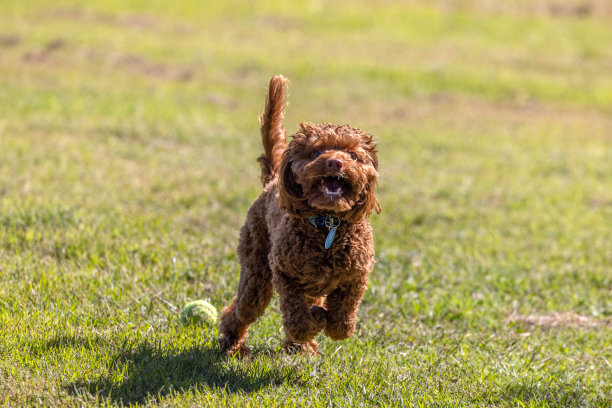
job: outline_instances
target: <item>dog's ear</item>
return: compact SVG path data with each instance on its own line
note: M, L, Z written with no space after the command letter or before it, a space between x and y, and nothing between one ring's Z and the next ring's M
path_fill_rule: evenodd
M367 218L375 210L378 214L382 211L381 207L374 193L374 188L377 181L373 180L366 187L360 198L354 206L342 217L348 221L354 223L359 221L364 218Z
M377 151L375 147L375 145L367 150L372 160L372 164L375 170L378 171L378 164Z
M282 207L291 214L296 215L304 208L304 199L301 186L297 183L296 178L291 167L293 162L288 151L285 151L282 158L279 175L279 196Z
M381 213L382 209L379 202L377 200L374 192L378 175L378 163L376 145L373 143L367 145L366 150L371 158L371 164L374 169L368 178L368 182L356 204L345 214L343 218L350 222L357 222L363 218L367 218L374 211L379 214ZM374 142L371 138L370 141Z
M373 137L371 135L364 133L361 139L361 145L366 152L367 152L370 157L372 165L376 171L378 171L377 144Z

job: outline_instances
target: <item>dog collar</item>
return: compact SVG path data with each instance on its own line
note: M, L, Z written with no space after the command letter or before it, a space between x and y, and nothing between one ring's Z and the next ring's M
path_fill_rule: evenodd
M340 218L328 215L322 216L313 216L308 218L311 224L318 228L321 227L326 227L329 231L325 241L325 248L326 250L330 248L332 244L335 237L336 231L341 223L341 219Z

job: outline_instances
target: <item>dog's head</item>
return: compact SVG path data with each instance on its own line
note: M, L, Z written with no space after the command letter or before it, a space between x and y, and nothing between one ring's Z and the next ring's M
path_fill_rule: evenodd
M331 213L349 222L355 222L370 215L373 210L380 212L380 206L374 194L374 190L378 175L378 164L376 144L372 136L358 129L345 125L338 126L329 124L300 124L301 130L295 134L283 154L280 171L279 184L279 192L282 206L293 215L308 216L323 213Z

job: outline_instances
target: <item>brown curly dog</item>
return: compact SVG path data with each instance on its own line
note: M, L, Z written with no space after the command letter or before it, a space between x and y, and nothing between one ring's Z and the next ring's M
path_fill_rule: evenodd
M271 80L264 113L260 118L262 138L265 153L257 160L261 163L263 191L250 208L241 231L238 249L241 271L237 294L230 306L224 309L220 322L221 348L232 354L248 354L249 350L245 343L249 326L265 311L275 289L279 294L285 334L284 349L317 354L318 343L313 338L322 330L333 340L347 339L354 332L357 310L368 283L368 277L374 265L374 244L368 218L372 211L381 212L374 193L378 172L376 142L369 134L347 125L302 124L287 147L283 119L287 78L276 76Z

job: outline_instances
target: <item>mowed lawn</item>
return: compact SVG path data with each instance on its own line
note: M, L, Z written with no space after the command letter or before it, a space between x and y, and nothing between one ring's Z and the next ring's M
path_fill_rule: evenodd
M93 1L10 0L0 2L0 406L371 406L604 407L612 405L612 8L604 1L334 1ZM290 101L285 124L291 134L301 121L348 123L374 134L379 142L380 178L378 197L384 212L372 217L378 259L360 310L357 331L351 339L336 343L320 335L321 357L291 356L279 351L283 336L277 298L251 331L252 360L231 359L218 352L216 327L181 325L178 312L190 300L207 299L220 311L232 298L240 275L235 245L247 209L260 191L257 157L262 151L257 120L270 76L281 73L290 78Z

